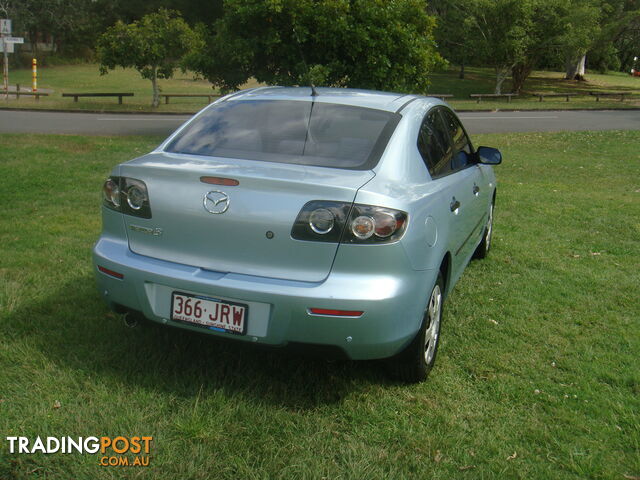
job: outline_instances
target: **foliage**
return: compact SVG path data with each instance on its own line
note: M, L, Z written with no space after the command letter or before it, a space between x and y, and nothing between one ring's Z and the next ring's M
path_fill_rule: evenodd
M516 64L523 61L528 47L532 41L531 34L535 24L533 20L535 10L533 0L463 0L459 2L452 2L448 0L444 2L450 8L458 11L452 20L456 25L450 25L448 19L441 17L444 23L443 34L448 35L457 35L460 40L456 43L467 52L473 62L487 65L494 69L496 76L495 93L501 93L502 84Z
M590 65L602 71L609 70L621 70L628 73L633 65L633 58L640 55L640 3L632 0L604 0L601 33L597 39L593 48L589 54Z
M226 89L235 89L253 75L260 82L286 85L316 83L320 85L327 85L407 91L425 91L428 84L428 74L441 60L433 40L434 19L426 13L424 2L420 0L271 0L230 0L225 3L224 14L207 36L207 44L198 54L191 57L189 63L192 69L200 72L215 84Z
M12 19L14 33L26 33L27 41L31 42L33 53L37 53L37 44L34 40L38 39L39 35L48 34L53 40L58 48L68 43L77 42L82 33L92 28L89 12L90 3L85 0L0 0L0 13L3 17Z
M455 2L451 0L434 0L431 8L455 12L454 16L440 15L440 24L436 34L438 39L443 39L449 53L456 59L460 57L461 52L475 64L492 66L496 72L496 93L500 92L502 83L510 73L513 77L513 92L519 92L531 71L540 65L543 59L554 57L566 59L568 65L576 65L598 37L601 14L600 0L461 0Z
M152 105L157 108L159 101L159 91L157 83L158 78L170 79L176 69L180 66L181 59L191 50L199 46L199 36L187 24L184 20L175 13L161 8L157 13L145 15L141 20L128 24L119 21L99 37L96 47L96 53L101 64L100 68L101 74L107 74L109 69L114 69L118 66L125 68L135 68L143 78L151 80L153 87L153 98Z
M182 12L185 21L191 24L202 22L212 24L222 13L222 0L4 0L0 0L0 18L12 18L14 32L27 37L27 41L38 38L45 38L53 40L55 51L64 56L91 58L93 48L98 37L118 21L131 23L161 8ZM47 52L37 51L37 43L31 42L32 54L37 54L40 60Z

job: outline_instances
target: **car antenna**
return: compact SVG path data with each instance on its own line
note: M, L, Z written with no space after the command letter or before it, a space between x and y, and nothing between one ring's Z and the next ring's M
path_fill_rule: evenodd
M309 74L310 72L304 53L301 47L300 42L297 31L294 26L292 29L294 33L296 41L304 66L308 73ZM313 82L310 82L311 92L311 97L315 97L319 95Z

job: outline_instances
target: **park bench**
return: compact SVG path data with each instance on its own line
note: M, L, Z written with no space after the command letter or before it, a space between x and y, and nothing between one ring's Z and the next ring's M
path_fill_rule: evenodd
M192 98L201 97L205 97L208 99L208 103L211 103L213 97L218 98L222 96L215 94L160 94L160 97L164 97L165 99L165 104L169 104L169 99L172 97L194 97Z
M78 97L118 97L119 101L119 104L122 104L122 98L126 96L129 97L134 95L134 93L62 93L62 97L74 97L74 102L78 102Z
M512 93L504 94L497 94L493 93L495 94L470 94L469 96L472 98L477 98L477 103L481 103L480 102L483 97L494 98L504 98L506 97L509 104L511 102L511 98L514 97L518 96L518 94L510 94Z
M438 98L442 100L444 100L447 98L452 98L455 96L452 94L442 94L428 93L427 96L432 97Z
M596 96L596 101L599 102L601 96L620 96L620 102L624 101L624 96L632 94L629 92L589 92L590 95L595 96Z
M41 96L46 96L50 95L48 93L34 92L28 92L18 90L14 91L9 91L8 94L11 95L15 95L17 100L18 99L22 96L35 96L36 100L39 100L40 95ZM2 94L5 95L8 93L4 91L3 90Z
M532 96L537 97L539 98L539 102L542 102L544 97L564 97L566 98L566 102L569 102L570 97L579 95L576 93L556 93L551 92L547 93L533 93Z

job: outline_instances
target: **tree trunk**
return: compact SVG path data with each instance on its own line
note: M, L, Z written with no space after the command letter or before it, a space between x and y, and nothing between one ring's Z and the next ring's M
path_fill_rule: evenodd
M159 105L159 88L157 79L157 75L158 67L154 65L151 79L153 90L152 108L157 108Z
M465 77L465 62L464 55L460 65L459 78L460 79L464 79Z
M525 64L516 64L512 69L512 86L511 93L519 94L526 80L530 74L532 70L532 66Z
M495 67L496 77L496 81L494 93L497 94L502 94L502 86L508 75L511 69L503 67Z
M586 55L567 55L565 59L565 63L566 73L565 79L570 80L584 80L585 68Z
M580 61L578 69L578 78L576 79L583 81L585 80L584 76L585 76L586 55L583 55Z

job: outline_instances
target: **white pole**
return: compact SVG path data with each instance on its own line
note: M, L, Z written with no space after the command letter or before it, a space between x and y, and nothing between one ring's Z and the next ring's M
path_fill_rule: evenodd
M7 102L9 97L8 90L8 61L7 44L5 40L5 36L3 32L2 34L3 56L4 56L3 71L3 75L5 95L5 99Z

